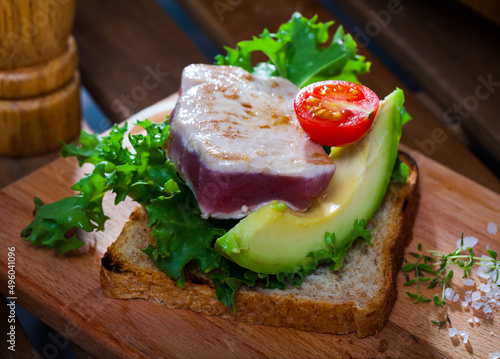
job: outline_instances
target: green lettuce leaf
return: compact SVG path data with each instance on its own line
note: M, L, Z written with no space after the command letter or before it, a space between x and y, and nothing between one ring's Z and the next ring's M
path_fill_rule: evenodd
M357 46L351 35L345 34L342 25L338 27L330 43L326 45L329 37L328 30L333 22L317 23L317 15L311 19L304 18L300 13L294 13L290 21L280 26L276 33L271 33L266 29L259 37L255 37L251 40L238 42L236 50L226 47L227 56L219 55L215 58L217 65L228 65L239 66L252 73L262 75L283 77L288 79L299 87L303 87L311 83L325 80L340 79L354 82L358 82L356 75L368 72L370 65L363 56L356 55ZM262 52L270 59L266 62L252 66L252 56L254 52Z
M213 248L213 241L225 233L225 229L214 226L209 220L203 220L193 195L187 186L183 185L180 193L172 198L162 197L152 200L150 205L146 206L149 216L149 225L154 228L152 233L155 238L155 245L147 247L144 251L158 268L167 274L169 278L176 280L178 287L184 287L184 267L193 260L197 262L200 270L207 273L218 267L222 256Z
M401 125L403 126L408 122L412 120L412 116L408 113L405 107L402 107L401 114Z
M44 206L41 200L35 199L36 206L33 221L22 231L21 236L37 245L42 245L49 249L56 249L61 255L84 244L74 235L68 237L67 233L73 233L76 228L90 232L96 230L102 231L108 217L103 213L102 200L105 193L112 191L117 194L115 203L121 202L128 196L145 205L151 204L151 200L163 196L171 196L175 186L166 185L170 179L178 179L173 166L166 165L166 159L162 145L168 137L168 128L167 124L157 125L147 120L137 123L148 131L148 136L138 135L128 137L134 148L134 152L123 147L123 140L128 126L119 127L115 125L108 136L92 135L82 131L79 147L74 144L64 145L61 152L64 157L75 156L80 164L90 163L95 165L95 169L72 187L78 194Z
M392 182L406 184L409 170L409 168L405 163L401 161L399 154L398 155L396 159L395 165L391 174L391 178L390 179Z
M211 275L213 281L215 285L215 297L221 301L225 305L231 308L235 312L235 299L238 290L242 284L252 287L260 278L258 274L252 271L243 268L225 258L221 258L220 267L212 272Z
M322 263L330 264L331 270L335 271L341 268L348 251L352 246L356 239L361 238L365 240L368 244L372 245L371 238L372 240L371 230L366 230L366 222L364 219L360 220L356 219L353 225L352 240L346 242L346 245L341 248L337 248L335 233L326 232L325 235L326 249L316 251L309 254L313 261L309 267L302 269L306 273L311 273Z
M371 241L372 237L371 232L371 230L366 229L366 227L367 223L365 219L361 219L361 220L356 219L353 225L354 230L352 238L354 239L359 238L361 238L365 240L369 245L374 245Z

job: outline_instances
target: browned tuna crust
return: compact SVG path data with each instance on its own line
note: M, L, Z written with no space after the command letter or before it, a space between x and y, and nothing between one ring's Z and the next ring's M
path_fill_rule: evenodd
M282 78L258 78L238 67L202 65L189 65L183 72L182 83L182 94L169 121L170 128L168 145L168 157L193 191L203 215L219 218L241 218L251 211L273 200L284 202L294 210L304 211L326 190L336 167L320 145L309 138L300 127L293 108L293 101L299 89L289 81Z

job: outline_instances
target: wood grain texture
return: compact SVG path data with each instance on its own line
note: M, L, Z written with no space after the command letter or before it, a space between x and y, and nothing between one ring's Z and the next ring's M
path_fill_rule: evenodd
M81 116L79 91L80 79L78 72L74 72L70 82L60 89L49 94L21 100L0 100L0 155L9 156L40 154L60 147L59 141L68 142L75 138L79 134Z
M59 89L69 82L78 68L78 57L75 39L71 36L68 38L66 50L59 56L45 63L34 66L0 71L0 99L19 99L39 96Z
M23 157L12 157L0 156L0 172L3 176L0 176L0 189L1 189L44 166L52 162L60 157L60 150L56 149L40 155L35 155ZM88 133L94 133L86 122L82 118L80 125L82 130L84 130ZM79 139L75 138L75 142Z
M76 182L89 168L78 168L75 160L69 158L58 160L0 192L0 239L4 248L16 246L16 289L19 303L27 309L96 357L124 357L247 358L319 358L323 357L354 358L380 357L407 358L483 358L497 349L500 326L496 320L486 320L479 311L473 314L480 318L480 324L473 327L466 324L472 313L461 309L458 303L449 303L447 309L454 327L470 332L470 343L466 345L449 337L446 329L438 330L429 320L443 317L442 308L429 304L414 305L404 292L409 288L401 286L406 281L401 272L398 276L398 298L387 325L377 336L360 339L353 334L340 336L298 331L291 329L249 325L201 315L183 310L168 310L143 300L114 300L106 297L101 291L99 283L100 260L107 247L114 241L135 205L131 201L114 208L111 197L105 197L104 210L111 218L104 233L78 233L86 245L74 253L61 256L21 241L18 234L30 222L34 195L48 203L71 194L70 185ZM500 235L487 234L486 227L489 220L500 224L500 196L426 157L411 150L419 165L421 199L412 241L407 251L414 251L420 242L426 249L453 250L462 230L481 239L475 251L483 254L486 246L499 250ZM152 110L143 112L134 118L151 117L161 122L166 111L171 110L172 102L166 102ZM6 271L0 273L0 288L6 288ZM0 266L5 269L7 255L1 255ZM457 289L461 294L466 290L457 285Z
M403 135L402 142L460 173L493 190L500 193L500 180L480 161L449 131L445 125L439 122L442 113L433 113L426 108L415 94L406 86L378 59L365 47L360 46L361 52L372 64L370 73L360 76L361 82L372 89L382 98L391 92L397 86L405 91L406 107L415 120L407 124ZM289 20L293 11L299 11L305 16L309 18L317 14L319 21L326 22L332 20L336 20L334 14L329 13L317 0L298 0L276 1L271 2L264 0L234 2L235 5L217 7L215 2L207 2L199 0L180 0L180 3L217 45L235 47L238 41L250 39L255 35L259 34L266 28L273 32L277 31L279 25ZM441 78L436 76L436 81Z
M0 189L3 188L40 168L46 165L60 157L60 150L54 150L44 154L25 157L14 157L0 156L0 173L2 174L0 177Z
M1 20L0 31L0 69L11 69L32 66L46 62L61 55L66 49L67 40L73 25L75 6L75 0L56 0L52 1L36 0L18 0L14 1L0 1L0 16Z
M182 69L192 63L208 61L182 30L176 25L174 20L153 0L128 1L112 0L78 0L74 32L79 46L81 74L83 83L106 115L112 122L119 123L144 108L155 103L178 90Z

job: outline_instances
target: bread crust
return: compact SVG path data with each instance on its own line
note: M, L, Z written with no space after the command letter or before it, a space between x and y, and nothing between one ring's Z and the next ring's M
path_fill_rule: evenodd
M410 168L406 185L391 183L381 206L370 223L374 246L370 246L363 241L357 241L351 250L342 269L336 272L322 267L319 275L307 277L303 285L306 289L289 288L285 290L241 287L236 296L236 312L234 313L214 297L214 286L210 279L193 268L186 272L185 289L178 288L174 281L158 270L140 249L155 242L148 227L147 211L140 206L136 208L116 241L109 247L102 260L101 273L101 288L108 297L123 299L142 298L173 309L189 309L205 315L211 315L253 324L284 326L307 331L341 334L355 332L361 337L372 335L381 330L387 321L397 296L396 278L402 263L405 247L410 241L419 200L417 164L406 154L400 153L402 159ZM362 288L356 291L349 281L351 276L368 281L372 278L377 281L366 290ZM364 268L358 272L374 271L370 274L362 273L352 274L358 266ZM329 295L330 287L338 292Z

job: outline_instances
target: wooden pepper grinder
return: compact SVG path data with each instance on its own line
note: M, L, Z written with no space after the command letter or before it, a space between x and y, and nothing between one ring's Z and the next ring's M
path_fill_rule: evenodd
M54 149L60 146L58 139L67 142L78 136L80 125L80 110L78 60L75 40L71 35L75 9L75 0L0 0L0 155L12 156L40 154Z

